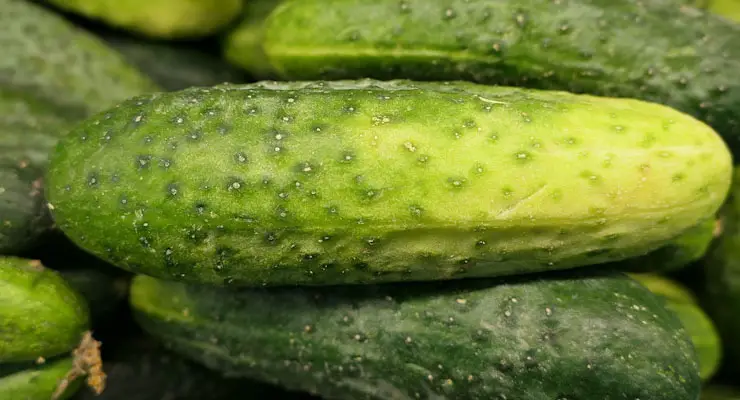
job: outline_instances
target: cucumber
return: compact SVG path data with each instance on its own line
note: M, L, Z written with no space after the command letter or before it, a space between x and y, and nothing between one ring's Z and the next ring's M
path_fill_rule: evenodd
M165 399L178 400L246 400L256 399L307 400L314 398L302 394L286 392L272 386L248 380L222 377L217 373L174 353L168 351L160 344L149 338L134 337L129 339L112 349L113 353L106 361L107 382L105 390L100 396L91 391L79 391L72 400L161 400Z
M736 22L740 22L740 0L711 0L708 5L707 9L712 12Z
M682 7L674 0L573 0L563 1L541 0L452 0L443 2L422 0L285 0L265 21L263 48L271 65L282 80L353 79L359 78L433 80L467 80L483 83L561 90L607 96L636 98L668 105L706 121L725 138L736 156L740 149L740 25L691 7Z
M161 39L179 39L198 38L212 35L222 30L240 14L243 0L85 0L44 0L48 3L62 10L76 14L121 29L143 36Z
M246 377L312 393L326 399L566 399L605 399L617 395L625 399L677 400L698 398L700 387L697 363L692 345L678 318L663 307L661 299L621 273L590 274L559 271L550 275L437 282L349 286L325 288L257 288L233 290L161 280L142 275L133 279L130 301L135 317L144 330L165 343L172 350L232 377Z
M263 22L273 9L279 4L281 0L251 0L245 2L241 20L238 25L227 33L222 40L224 58L234 65L238 66L247 71L257 80L272 79L277 78L262 48L263 34Z
M720 212L723 229L723 233L716 241L707 255L702 261L703 280L702 289L699 294L701 303L716 325L720 334L725 350L725 363L731 370L736 371L736 366L740 359L740 346L736 340L740 332L740 320L737 315L740 303L740 168L736 167L733 185L727 201Z
M4 53L0 60L0 254L18 254L37 244L40 238L53 227L43 197L43 177L49 154L59 138L75 123L91 114L132 96L158 89L131 66L125 63L117 53L105 46L91 34L79 29L59 16L33 3L19 0L0 0L0 40Z
M78 344L89 326L89 311L83 297L78 293L55 271L45 268L37 261L13 257L1 257L0 262L0 363L20 362L56 356L71 350Z
M722 354L722 343L714 324L697 302L694 294L687 288L678 282L655 274L631 274L632 278L638 281L654 293L666 299L666 307L677 315L690 336L699 360L701 381L708 382L714 376L720 366Z
M719 235L717 226L719 222L717 218L710 218L691 228L662 247L643 256L630 258L620 262L616 269L633 272L671 273L682 269L700 260L706 255L715 237Z
M245 74L217 56L206 52L190 44L170 43L148 40L143 40L119 34L106 33L100 35L109 45L121 53L131 64L136 66L162 88L168 91L180 90L194 86L210 86L227 82L232 83L246 82Z
M48 361L40 365L30 366L25 365L17 366L0 365L0 398L10 400L66 400L79 391L82 385L83 379L75 379L70 382L65 390L57 395L57 389L60 383L74 367L74 357L62 357L57 359Z
M264 83L200 88L136 97L79 125L57 146L48 175L47 199L58 227L76 244L112 264L140 274L206 284L244 286L261 285L330 284L428 280L507 275L590 265L643 255L713 215L726 197L732 174L731 154L719 136L702 122L664 106L639 101L463 83L440 84L365 80L328 83ZM99 140L107 132L113 140Z

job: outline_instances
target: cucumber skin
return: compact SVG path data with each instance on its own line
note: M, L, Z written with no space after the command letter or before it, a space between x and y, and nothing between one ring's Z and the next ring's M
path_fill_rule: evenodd
M54 360L49 360L45 364L22 369L10 374L2 374L4 366L0 365L0 398L11 400L50 400L55 392L59 383L73 367L73 357L64 357ZM80 391L83 381L82 377L72 380L67 388L56 400L64 400L68 399Z
M660 299L636 282L621 275L578 275L568 272L545 277L469 280L465 281L310 288L251 289L234 291L161 280L141 275L134 278L130 299L136 320L145 331L167 344L169 348L229 376L251 377L295 390L302 390L327 399L482 399L501 398L538 400L564 398L575 400L617 398L665 400L697 399L701 387L694 351L679 320L662 306Z
M629 276L638 281L652 292L664 298L666 308L676 314L690 336L698 357L700 369L700 376L703 382L709 382L713 377L721 365L722 353L722 342L718 332L713 322L701 307L693 292L681 284L674 280L654 274L637 273Z
M129 31L145 37L168 40L183 39L192 39L210 36L222 30L240 14L243 0L180 1L176 0L44 0L63 10L77 14L113 27Z
M47 157L60 137L77 121L129 97L159 89L127 63L114 51L105 46L90 33L78 28L60 16L36 4L21 0L0 0L0 42L4 51L0 63L0 193L0 254L19 254L36 244L41 236L52 229L52 222L43 198L43 177L47 163Z
M625 259L651 251L717 212L730 186L732 158L723 141L707 125L667 107L626 99L611 99L460 83L443 84L364 81L325 83L267 83L191 89L134 98L79 125L57 146L48 175L47 197L57 226L76 244L112 264L140 274L199 283L234 286L357 283L445 279L505 275L575 267ZM564 168L563 163L577 158L576 167Z
M720 333L725 349L725 367L734 372L738 372L737 363L740 359L740 346L737 342L737 338L740 333L740 323L737 317L737 310L740 305L740 168L736 167L731 191L726 203L721 209L720 214L723 227L723 233L716 241L702 262L703 280L699 296L701 304L715 323Z
M282 3L265 22L264 51L281 80L354 79L358 78L432 80L466 80L484 83L562 90L578 93L635 98L666 104L705 120L724 137L735 155L740 149L740 26L718 16L680 5L674 0L573 0L563 1L541 0L454 0L443 2L419 0L296 0Z
M14 257L1 257L0 262L0 363L32 361L39 357L50 358L72 350L77 346L83 334L89 327L89 311L83 297L78 293L55 271L44 268L31 260Z
M229 31L222 39L223 56L229 62L249 72L255 80L265 80L277 78L262 48L263 34L263 22L282 0L252 0L245 2L241 20L238 25Z
M671 273L682 269L702 259L707 253L715 237L716 224L719 221L715 218L710 218L689 229L662 247L643 256L630 258L619 262L617 270L642 273Z

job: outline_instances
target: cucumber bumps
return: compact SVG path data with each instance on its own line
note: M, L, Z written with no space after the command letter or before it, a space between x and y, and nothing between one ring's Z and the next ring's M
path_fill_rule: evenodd
M727 146L713 130L698 120L663 106L639 101L461 83L376 82L364 81L269 83L194 89L136 97L81 124L57 147L48 176L48 204L59 227L80 246L117 266L156 277L220 285L254 285L331 284L426 280L507 275L596 264L645 254L715 214L729 190L732 160Z
M539 277L401 284L344 286L329 288L285 288L230 290L154 279L141 275L133 279L131 305L142 328L177 352L231 376L251 377L290 389L310 392L326 399L473 399L581 400L602 399L697 400L700 384L696 357L686 331L658 297L622 274L574 274L569 271Z
M722 17L681 5L681 1L601 0L460 0L438 1L416 0L287 0L277 8L265 22L263 46L267 58L281 79L353 79L357 78L435 80L462 80L611 96L636 98L668 105L706 121L722 135L736 154L740 151L740 25Z

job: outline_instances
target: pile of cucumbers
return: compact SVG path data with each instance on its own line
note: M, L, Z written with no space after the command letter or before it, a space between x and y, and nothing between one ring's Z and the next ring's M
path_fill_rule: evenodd
M250 399L415 400L740 400L740 393L740 169L740 0L124 0L0 0L0 345L0 400L215 400Z

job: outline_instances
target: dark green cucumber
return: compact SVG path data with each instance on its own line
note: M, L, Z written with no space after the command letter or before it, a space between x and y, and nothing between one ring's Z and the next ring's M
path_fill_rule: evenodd
M105 368L107 375L105 390L100 396L91 391L80 391L74 396L73 400L258 400L269 399L292 400L308 400L313 398L301 393L292 393L283 391L273 386L245 379L227 378L194 362L167 350L160 344L149 338L134 337L112 348L112 353L105 362Z
M642 99L669 105L706 121L722 134L736 155L740 149L740 25L691 7L681 7L676 0L562 0L452 0L443 2L423 0L293 0L282 3L265 22L263 48L272 66L282 79L297 80L374 78L379 79L462 80Z
M722 343L715 325L698 303L695 296L692 292L677 281L654 274L638 273L640 274L631 274L631 277L641 283L652 292L665 298L666 302L665 306L677 315L691 338L692 343L698 355L700 370L700 378L707 383L715 374L720 366L722 354Z
M48 358L70 351L76 347L89 327L89 311L83 297L78 293L55 271L45 268L38 261L12 257L1 257L0 262L0 363L29 361L41 357Z
M664 246L643 256L635 257L619 262L617 269L625 271L636 272L669 273L682 269L698 261L705 256L715 237L719 234L717 226L719 222L717 218L710 218L687 230Z
M733 185L727 202L722 208L720 212L723 229L723 234L718 238L706 257L702 260L704 279L703 286L700 292L700 299L705 309L715 323L720 333L725 350L725 364L733 371L738 371L737 363L740 362L740 343L736 340L740 334L740 318L738 318L740 306L740 168L736 168Z
M257 80L274 79L276 76L261 46L264 38L263 22L274 8L279 4L281 0L251 0L245 2L240 23L228 32L223 39L223 51L225 59L247 71Z
M67 400L81 389L83 379L73 379L66 387L60 394L57 390L60 384L74 367L74 359L70 357L64 357L51 360L39 365L15 365L11 366L0 364L0 398L6 400Z
M4 53L0 61L0 254L17 254L36 244L39 238L52 227L44 202L42 184L48 155L60 136L67 132L71 125L91 114L132 96L154 90L155 86L92 35L79 29L59 16L35 4L20 0L0 0L0 43Z
M552 275L438 282L375 285L228 290L161 280L141 275L134 278L130 297L135 317L144 330L163 341L173 350L229 376L243 376L315 394L327 399L471 399L586 400L611 398L665 400L694 400L699 396L700 382L695 354L684 328L674 314L664 308L661 299L636 282L620 274L587 274L561 271Z
M132 65L136 65L142 72L146 74L163 89L169 91L180 90L195 86L210 86L223 83L241 83L247 81L244 73L221 58L201 50L190 44L169 43L147 40L143 40L119 34L107 33L100 36L112 47L121 53Z
M204 0L200 1L162 0L43 0L65 11L71 12L116 28L123 29L145 36L162 39L176 39L205 37L216 33L223 29L240 14L243 0Z
M222 285L328 284L447 279L514 274L575 267L625 259L657 249L682 232L715 214L726 196L732 172L731 156L721 137L700 121L664 106L627 99L614 99L458 82L446 84L364 81L325 83L268 83L201 88L134 98L81 124L57 147L48 176L48 198L56 223L77 245L115 265L139 273L171 279ZM106 133L112 140L99 140Z

